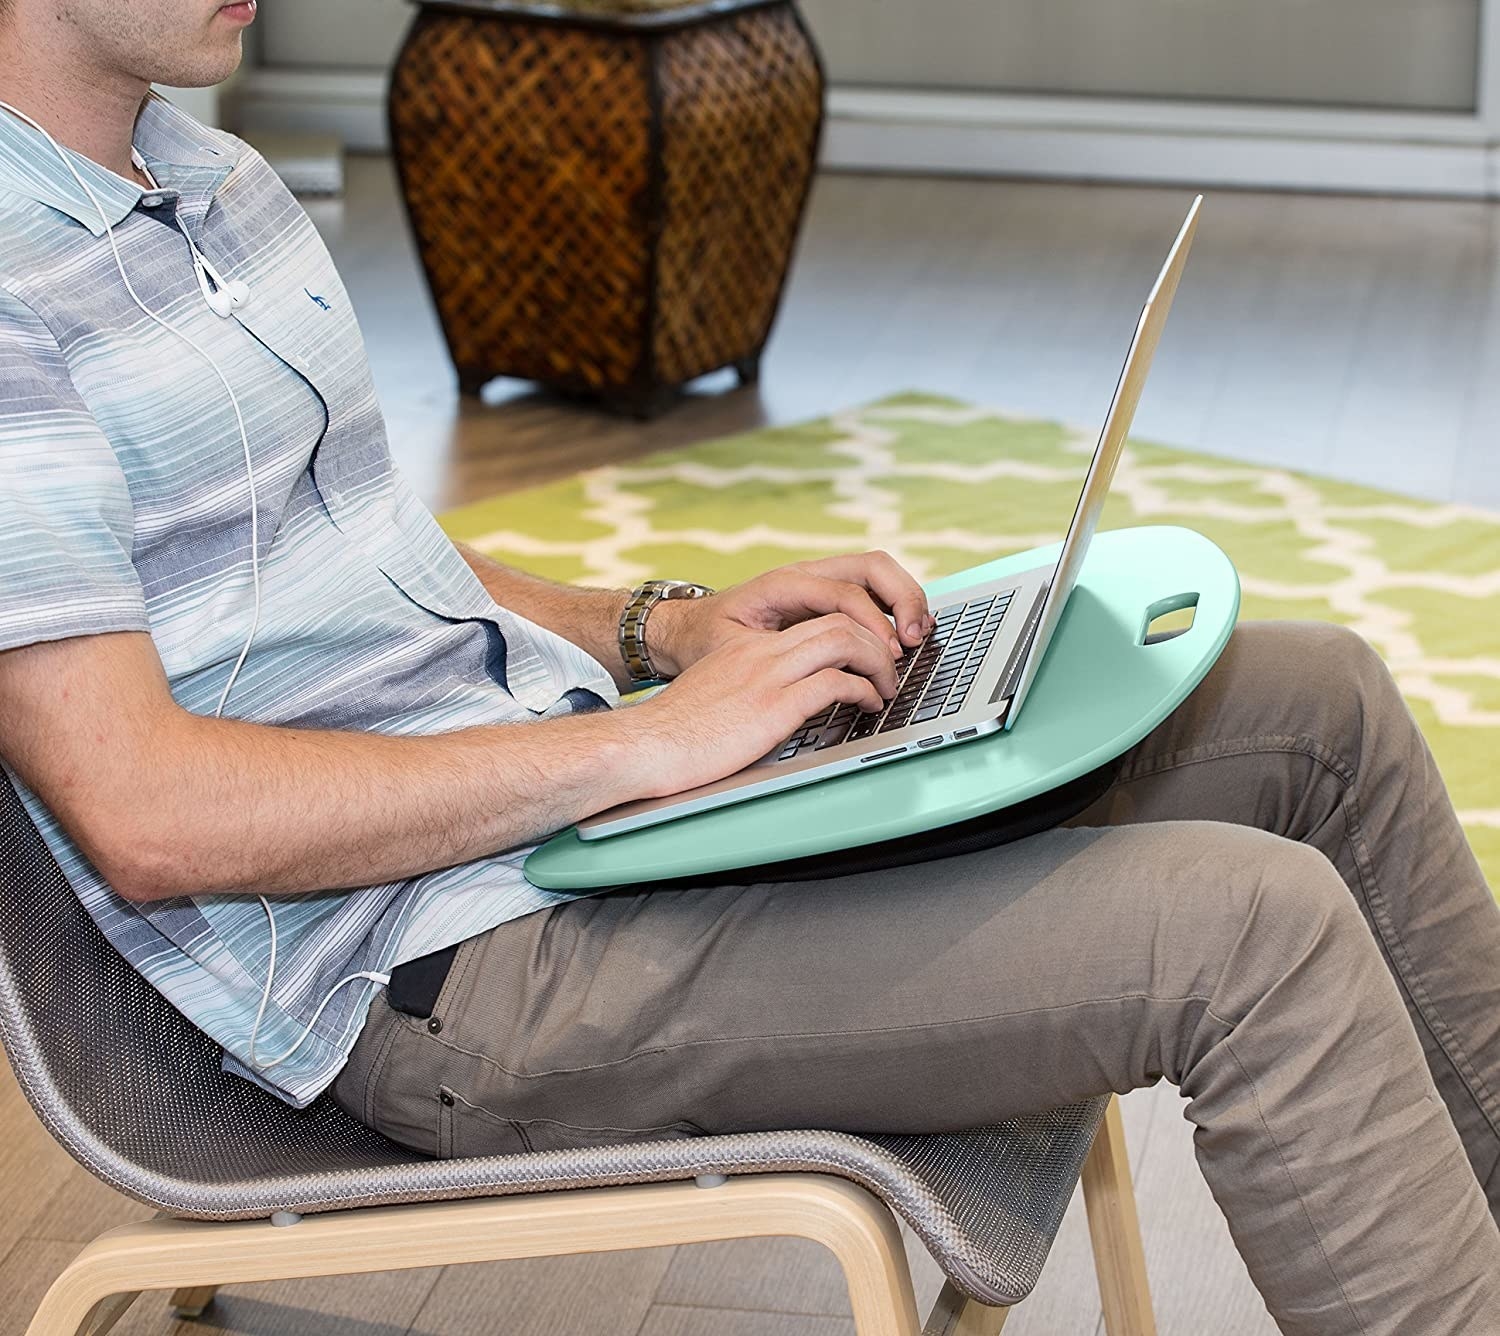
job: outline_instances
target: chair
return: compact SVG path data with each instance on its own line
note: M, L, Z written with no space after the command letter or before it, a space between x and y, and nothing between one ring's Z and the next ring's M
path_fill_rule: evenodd
M10 787L0 774L0 1037L22 1088L50 1133L93 1175L161 1212L154 1219L110 1230L88 1244L48 1291L29 1326L29 1336L103 1336L141 1290L171 1290L179 1314L198 1315L220 1285L775 1235L803 1236L828 1246L845 1271L858 1336L989 1336L1034 1284L1081 1171L1109 1336L1151 1336L1154 1330L1122 1131L1116 1104L1103 1099L960 1134L865 1137L817 1131L742 1134L570 1151L439 1161L410 1152L352 1120L326 1097L299 1112L219 1070L219 1051L116 954L82 909ZM948 1279L926 1327L920 1325L896 1217L904 1219L932 1252Z

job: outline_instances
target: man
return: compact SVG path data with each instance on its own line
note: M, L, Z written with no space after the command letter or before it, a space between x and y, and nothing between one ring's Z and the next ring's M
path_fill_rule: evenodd
M562 589L453 548L392 469L349 300L310 224L254 151L146 96L150 83L212 84L233 70L254 0L0 0L0 135L0 756L82 901L125 956L226 1050L226 1063L296 1104L329 1089L355 1115L408 1144L442 1155L796 1125L919 1132L970 1126L1168 1077L1188 1094L1201 1163L1272 1314L1286 1333L1493 1332L1500 1287L1500 917L1410 715L1375 653L1349 632L1303 624L1244 625L1195 696L1127 756L1109 792L1067 827L981 854L829 882L629 891L576 899L530 888L519 869L531 842L611 803L677 791L740 769L834 700L874 709L893 693L897 661L932 625L916 582L887 557L871 553L785 568L710 598L660 602L648 620L648 653L676 684L646 705L610 711L629 676L615 636L627 592ZM394 966L431 975L430 1017L396 1010L382 985Z

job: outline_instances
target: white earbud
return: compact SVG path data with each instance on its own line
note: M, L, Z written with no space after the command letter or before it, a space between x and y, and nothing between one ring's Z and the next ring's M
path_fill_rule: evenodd
M248 285L239 280L226 281L199 250L191 237L183 228L182 233L192 256L196 278L205 302L211 311L222 318L229 318L249 303L251 293ZM154 189L160 188L147 163L136 147L132 144L131 155L133 166L148 179Z
M222 318L229 318L233 313L231 300L227 292L210 288L207 283L200 280L200 286L206 303L212 312Z
M251 294L248 285L239 280L225 280L189 239L188 244L193 257L195 273L200 290L209 309L222 318L230 318L249 302Z

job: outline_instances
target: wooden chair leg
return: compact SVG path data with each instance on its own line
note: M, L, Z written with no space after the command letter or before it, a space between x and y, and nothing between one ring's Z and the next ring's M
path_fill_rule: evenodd
M873 1209L859 1223L858 1233L837 1245L824 1241L834 1253L843 1271L851 1303L856 1336L922 1336L905 1249L892 1214L872 1196L868 1200Z
M84 1336L102 1336L111 1331L128 1310L138 1296L138 1293L123 1293L110 1296L96 1304L83 1328Z
M91 1301L79 1294L65 1293L49 1309L49 1302L66 1271L46 1297L27 1330L27 1336L104 1336L113 1329L138 1296L139 1291L110 1294Z
M998 1308L980 1304L959 1292L950 1281L946 1280L923 1329L923 1336L998 1336L1002 1329L1010 1312L1010 1308Z
M1122 1119L1117 1098L1111 1097L1105 1117L1083 1170L1082 1181L1107 1336L1157 1336Z
M195 1319L201 1316L218 1291L216 1286L209 1285L178 1289L171 1295L170 1304L175 1316L182 1318Z
M47 1291L26 1336L101 1336L138 1291L163 1290L207 1296L218 1286L319 1276L365 1274L427 1266L566 1255L758 1237L794 1236L820 1243L834 1253L845 1275L858 1336L920 1336L907 1258L893 1216L875 1196L847 1181L817 1174L772 1174L729 1179L714 1187L682 1182L351 1210L315 1215L278 1228L267 1221L202 1222L159 1218L118 1227L90 1243Z

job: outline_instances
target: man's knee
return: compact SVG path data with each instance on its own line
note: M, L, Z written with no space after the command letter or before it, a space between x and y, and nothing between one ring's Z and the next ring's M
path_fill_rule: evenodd
M1334 987L1346 970L1362 976L1365 965L1376 962L1376 948L1349 889L1331 862L1317 848L1252 828L1239 828L1241 862L1226 878L1228 891L1241 920L1216 991L1230 1011L1241 1014L1295 972L1316 973ZM1221 1018L1232 1023L1241 1017L1221 1011Z
M1376 948L1349 891L1331 863L1312 847L1250 827L1222 827L1213 842L1220 875L1206 878L1196 894L1204 898L1197 907L1203 1006L1177 1039L1170 1075L1191 1095L1202 1064L1228 1036L1246 1026L1263 1033L1268 1023L1285 1038L1317 1025L1320 1011L1362 999L1383 973Z
M1412 715L1379 651L1359 633L1331 622L1282 622L1248 623L1242 663L1257 686L1284 693L1284 701L1271 709L1279 728L1309 740L1345 781L1370 773L1371 766L1400 765L1409 757L1417 735ZM1385 747L1385 763L1376 750Z
M1254 916L1271 924L1291 924L1315 936L1341 927L1344 920L1361 923L1347 886L1327 856L1309 844L1255 829L1249 832L1256 847L1251 897Z
M1150 944L1152 1004L1142 1006L1144 1042L1158 1046L1160 1071L1187 1089L1200 1065L1236 1028L1293 993L1336 989L1341 975L1371 943L1348 890L1330 862L1315 849L1256 828L1220 822L1183 822L1175 824L1175 874L1164 875L1142 907L1156 919ZM1315 975L1318 985L1308 990L1306 981Z
M1308 730L1357 772L1372 740L1410 727L1410 716L1398 687L1379 652L1360 633L1339 624L1312 621L1275 623L1266 647L1276 676L1296 698L1306 702Z
M1296 655L1299 670L1323 681L1344 680L1365 693L1388 691L1394 684L1384 660L1377 649L1361 634L1349 627L1335 623L1312 621L1287 624L1297 631Z

